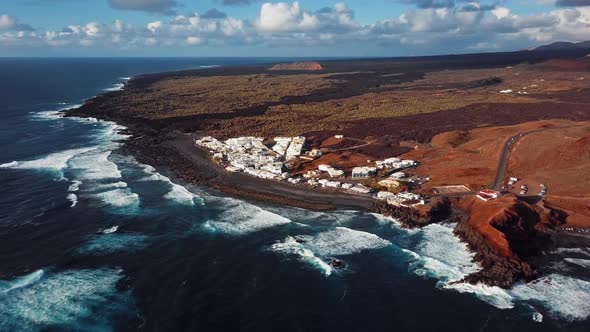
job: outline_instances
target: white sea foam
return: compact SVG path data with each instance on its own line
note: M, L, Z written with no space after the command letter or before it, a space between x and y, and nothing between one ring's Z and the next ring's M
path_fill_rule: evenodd
M199 204L203 204L202 200L196 195L192 193L187 189L183 186L171 183L172 187L168 193L163 196L167 199L173 200L181 204L190 205L195 205L195 199L199 199Z
M58 171L58 178L63 180L63 169L67 168L67 162L78 155L94 150L97 147L91 147L89 148L84 148L72 149L46 155L38 159L23 161L14 161L9 163L1 164L0 168L24 169L35 170L47 170Z
M60 105L69 105L58 109L42 111L38 112L31 113L32 115L32 119L35 120L56 120L61 119L65 116L64 112L65 110L70 109L78 108L82 106L82 104L75 104L61 103L57 103Z
M390 242L370 233L354 230L343 227L336 227L336 228L313 235L308 235L298 236L304 241L303 246L316 254L325 257L335 255L348 255L360 252L365 250L378 249L391 245Z
M21 288L26 287L40 280L44 274L44 270L38 270L34 272L23 276L15 278L10 281L6 281L0 280L0 294L5 294L11 291L13 291Z
M470 293L482 300L500 309L509 309L514 307L513 297L506 291L498 287L480 284L474 285L468 283L458 282L466 276L482 269L473 259L475 255L469 251L466 245L453 234L454 224L432 224L421 229L414 234L422 237L421 242L415 247L414 251L407 249L403 249L410 259L414 260L410 265L410 270L418 275L434 278L438 280L437 287L457 291L463 293Z
M224 233L234 235L242 235L281 225L288 224L291 220L248 203L232 199L225 199L228 205L224 207L224 211L214 220L208 221L203 227Z
M558 248L556 251L556 253L561 254L579 254L587 256L590 256L590 248Z
M33 113L33 119L38 120L54 120L58 119L63 118L64 114L63 112L56 110L50 110L48 111L42 111Z
M465 244L461 243L452 233L452 226L446 225L433 224L423 228L420 232L423 237L422 241L416 246L415 252L407 249L403 250L415 261L410 264L412 272L440 280L437 285L441 288L453 290L465 293L471 293L480 299L500 309L509 309L518 304L539 303L551 314L562 319L573 320L580 320L587 319L590 315L590 282L584 280L558 274L548 275L530 283L520 283L508 290L481 284L475 285L453 282L460 280L465 276L480 270L479 264L473 262L474 254L469 252ZM532 320L539 321L543 320L543 315L535 310L531 315ZM574 260L568 259L572 262L587 263L582 259ZM571 250L561 250L561 253L571 253ZM575 253L581 253L580 249L575 251Z
M268 207L267 209L272 212L287 217L293 221L308 225L339 226L349 226L354 221L363 216L362 212L351 210L340 210L328 212L311 211L305 209L290 207Z
M112 206L117 207L126 207L137 206L140 202L138 194L134 193L129 189L115 189L95 194L95 196L101 199L105 203Z
M277 253L290 256L296 256L300 260L309 264L315 268L319 270L326 276L331 275L333 271L332 267L320 258L316 257L314 253L310 250L305 248L303 244L299 243L292 237L287 237L285 241L276 243L271 246L270 250Z
M565 258L564 261L582 267L590 269L590 260L588 259L569 258Z
M94 191L105 191L120 188L127 188L128 184L127 183L122 181L117 181L119 182L105 183L101 183L93 184L92 189Z
M509 293L509 292L499 287L480 284L475 285L467 283L456 283L454 284L447 284L442 287L446 289L451 289L463 293L471 293L481 300L490 304L500 309L510 309L514 307L514 298Z
M590 315L590 282L583 280L557 274L551 274L532 282L518 284L508 291L511 295L521 301L530 301L539 303L545 307L550 313L558 317L570 320L580 320L587 319Z
M115 91L119 91L124 89L125 85L125 84L120 82L115 84L112 87L104 89L102 90L110 92Z
M141 167L142 167L147 176L139 180L142 181L159 181L167 183L170 187L169 192L163 196L164 198L175 201L178 203L188 205L195 205L195 201L200 205L204 204L202 199L197 195L193 193L183 186L179 185L175 183L169 178L157 172L155 168L149 165L142 164L136 163Z
M31 275L23 277L29 279L22 287L16 288L5 294L0 293L0 331L40 331L49 329L62 330L62 329L92 331L112 330L112 318L114 314L128 310L127 293L117 292L115 286L120 277L119 271L107 269L98 270L74 270L66 271L56 274L46 274L38 271Z
M112 151L100 148L76 155L67 162L70 169L76 170L80 170L79 178L83 180L93 180L114 179L118 179L122 177L121 173L116 164L108 159L112 152Z
M418 274L433 277L441 281L439 287L452 281L456 281L460 280L467 275L481 270L481 267L473 261L474 254L469 251L466 245L457 238L453 233L453 225L447 225L433 224L422 228L423 241L415 248L416 253L420 255L420 259L412 265L413 271Z
M68 201L70 201L71 205L70 205L72 208L76 206L78 202L78 198L76 194L73 193L69 193L66 198L67 198Z
M81 184L82 186L82 181L77 180L73 180L68 189L69 192L75 192L79 191L80 187Z

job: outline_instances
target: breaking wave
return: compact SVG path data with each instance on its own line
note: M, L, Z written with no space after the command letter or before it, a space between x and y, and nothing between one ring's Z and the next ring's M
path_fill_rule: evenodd
M590 282L576 278L555 274L551 274L529 283L521 283L508 290L510 294L520 301L528 301L541 304L548 312L557 317L569 320L582 320L587 319L590 315Z
M304 235L299 237L304 241L304 246L315 253L321 256L333 256L348 255L361 252L365 250L385 248L392 243L373 234L361 231L354 230L343 227L336 227L336 228L313 235Z
M206 229L232 235L242 235L263 230L269 228L290 223L290 219L281 216L263 209L251 204L232 199L224 199L228 204L224 207L224 211L214 220L207 221L204 225Z
M276 253L288 256L294 256L298 259L321 271L324 275L328 276L333 273L333 268L325 262L332 256L342 256L362 252L360 251L379 249L389 246L392 243L373 234L342 227L337 228L319 233L314 235L300 235L295 238L290 236L281 242L278 242L270 246L270 250Z
M26 287L40 280L44 273L43 269L35 271L35 272L22 276L16 278L11 281L6 281L0 280L0 294L5 294L11 291L25 287Z
M529 283L520 283L508 289L480 284L475 285L459 282L462 278L481 269L480 265L473 261L474 255L453 233L453 225L446 225L434 224L425 227L415 235L423 237L413 250L403 249L411 261L410 270L418 275L438 279L437 287L475 295L478 298L500 309L510 309L519 304L530 307L530 303L540 305L553 316L568 320L580 320L587 319L590 315L590 282L584 280L558 274L551 274ZM530 318L538 322L543 320L543 315L535 310ZM584 264L589 260L565 258L566 261ZM575 253L582 253L577 248Z
M590 269L590 260L588 259L570 258L565 258L564 261L581 267Z
M271 246L270 250L277 253L289 256L296 256L300 260L310 265L319 270L326 276L330 276L333 271L332 267L314 254L314 252L310 250L305 248L303 244L297 242L295 238L291 237L287 237L285 241L276 243Z
M74 330L97 331L112 330L112 317L116 314L124 312L129 310L128 293L117 292L115 286L121 276L120 271L109 269L97 270L71 270L54 274L37 271L33 273L7 282L15 286L5 292L0 292L0 330L7 331L36 331L69 329Z
M127 207L136 206L140 203L139 195L133 192L129 189L116 189L114 190L106 191L104 192L96 193L95 196L103 200L103 202L109 205L117 207Z
M578 254L590 257L590 248L559 248L555 251L559 254Z
M419 275L426 275L440 280L439 287L451 282L460 280L467 275L481 270L481 267L473 261L474 254L469 251L466 244L460 241L453 233L453 225L448 225L433 224L423 228L421 232L423 239L414 250L420 257L421 259L411 265L413 272Z
M57 103L60 105L67 105L69 106L65 106L58 109L43 111L31 113L33 121L34 120L53 120L60 119L64 117L64 111L70 109L78 108L82 106L82 104L75 104L61 103Z
M143 168L143 171L148 175L140 180L143 181L159 181L164 182L169 185L170 188L167 194L164 195L164 198L174 201L180 204L191 205L195 205L195 203L200 205L204 204L203 199L197 195L191 192L183 186L179 185L175 183L169 178L157 172L155 168L149 165L142 164L136 163Z
M8 163L0 164L0 168L24 169L31 170L48 170L56 172L58 179L63 179L63 170L68 167L67 162L77 155L96 149L95 147L91 147L87 148L82 148L67 150L46 155L40 158L26 161L15 161Z
M480 284L475 285L463 282L459 282L466 276L481 270L481 266L474 261L475 254L469 251L466 244L462 242L453 234L454 224L431 224L412 234L423 237L413 250L405 249L403 250L412 261L410 265L410 270L417 275L436 279L438 288L473 294L481 300L501 309L509 309L514 307L513 298L502 288Z
M123 90L125 86L125 84L121 82L114 84L112 87L103 89L103 91L109 91L107 92L118 91Z

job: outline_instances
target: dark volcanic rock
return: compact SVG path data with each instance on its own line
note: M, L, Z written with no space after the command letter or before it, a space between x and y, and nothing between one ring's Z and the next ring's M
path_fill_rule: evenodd
M433 205L428 211L423 212L413 208L401 207L389 205L385 202L379 202L375 204L372 210L377 213L394 218L400 222L404 228L420 228L434 223L445 222L452 222L459 218L452 209L450 199L442 199Z

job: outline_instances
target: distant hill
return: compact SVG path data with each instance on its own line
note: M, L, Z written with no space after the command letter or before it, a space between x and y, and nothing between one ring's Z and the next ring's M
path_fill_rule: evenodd
M316 62L293 62L295 63L281 64L277 64L271 67L269 70L278 71L320 71L324 69L320 63Z
M557 42L550 44L537 47L532 50L543 51L567 50L578 49L590 49L590 41L584 41L582 42L577 43L567 42Z

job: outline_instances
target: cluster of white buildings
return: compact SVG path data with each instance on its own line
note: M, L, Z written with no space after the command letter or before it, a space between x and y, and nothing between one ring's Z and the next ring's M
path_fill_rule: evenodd
M282 156L267 148L263 143L264 138L258 137L245 137L231 138L223 142L209 136L195 141L196 145L200 146L209 150L212 154L214 158L219 159L222 163L227 164L226 169L233 172L240 171L258 177L267 179L282 178L288 178L288 173L283 173L283 167Z
M274 138L275 144L272 149L277 153L285 158L285 160L289 160L297 157L301 155L305 142L305 137L299 136L297 137L278 137Z
M352 171L352 178L355 179L365 179L371 176L371 174L375 173L377 169L375 168L377 167L354 167Z
M377 194L377 199L387 201L388 204L395 206L410 207L414 207L420 205L424 205L425 203L424 199L418 194L407 192L397 193L388 192L386 191L382 191Z
M323 164L318 166L318 170L321 172L327 172L331 179L332 178L336 178L344 176L344 171L337 169L329 165L328 165Z
M405 160L398 158L393 157L384 160L380 160L375 162L378 169L384 169L384 168L388 169L399 170L415 166L418 164L415 161L411 160Z
M326 188L339 188L347 190L351 192L362 194L368 194L371 192L371 188L368 187L361 184L342 183L337 181L331 181L326 179L322 179L318 180L310 179L307 184L314 186L320 185Z
M195 144L209 151L213 157L219 161L228 171L244 173L261 178L283 180L294 184L305 183L311 186L346 190L352 193L365 194L371 193L372 189L360 183L352 183L340 182L336 180L344 178L344 171L329 165L323 164L318 166L317 170L310 170L301 177L291 177L289 173L283 171L286 162L295 158L309 156L316 157L321 155L321 150L313 150L302 156L305 143L305 137L274 137L275 144L270 148L263 144L265 138L257 137L243 137L231 138L224 141L220 141L213 137L207 136L196 140ZM353 167L352 174L352 180L367 179L381 169L386 169L396 171L417 165L413 160L404 160L397 158L389 158L384 160L375 162L375 166ZM404 206L409 203L411 207L423 200L418 194L406 193L395 194L387 191L377 193L377 199L386 200L390 204ZM403 172L396 172L388 180L386 188L399 186L398 180L406 176ZM322 173L327 173L329 178L322 178Z

